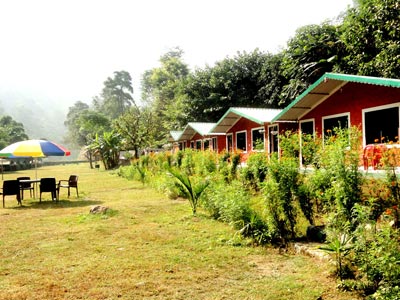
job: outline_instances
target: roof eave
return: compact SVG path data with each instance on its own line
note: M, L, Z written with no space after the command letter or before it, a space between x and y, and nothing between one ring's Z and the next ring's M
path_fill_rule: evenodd
M365 84L369 84L385 86L390 87L400 88L400 79L391 79L374 77L353 75L333 73L326 73L293 101L280 113L276 117L272 119L272 122L276 122L293 121L297 121L306 114L312 109L324 101L347 83L351 82ZM326 95L321 95L321 98L317 102L313 103L313 106L303 110L303 112L298 114L295 113L293 118L289 119L285 119L285 115L288 115L288 111L295 109L295 106L299 103L308 95L322 83L329 79L338 81L342 83L340 83Z

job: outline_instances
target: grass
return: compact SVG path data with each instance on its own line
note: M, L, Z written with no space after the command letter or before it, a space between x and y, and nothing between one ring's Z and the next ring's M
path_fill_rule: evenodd
M319 299L357 299L352 295L335 290L336 282L330 275L331 266L329 262L302 255L281 254L273 249L250 246L234 237L234 231L227 225L211 219L200 211L196 217L192 216L189 202L182 200L171 200L138 182L128 181L110 172L89 169L87 164L59 166L45 166L38 170L38 177L53 176L58 179L66 179L71 174L79 174L79 200L73 190L68 200L66 190L61 192L59 203L52 202L49 195L43 194L42 204L36 199L24 199L22 208L18 206L14 197L6 196L6 208L0 210L0 300L66 299L205 299ZM89 214L92 205L103 205L109 207L108 213L101 215ZM4 179L12 179L24 175L34 177L34 170L4 174Z

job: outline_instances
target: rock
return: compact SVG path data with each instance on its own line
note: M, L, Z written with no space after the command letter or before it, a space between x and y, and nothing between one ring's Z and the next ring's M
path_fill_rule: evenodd
M295 243L293 246L295 253L300 254L306 255L317 258L321 260L329 260L330 256L324 251L320 249L319 250L319 245L307 243Z
M90 213L95 214L99 214L97 213L104 214L107 212L108 208L109 207L99 205L91 207L90 212Z

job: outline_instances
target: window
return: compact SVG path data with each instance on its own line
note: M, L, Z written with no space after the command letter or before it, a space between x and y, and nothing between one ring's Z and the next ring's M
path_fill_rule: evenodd
M363 116L364 124L363 124L365 139L364 143L367 144L379 143L398 142L399 126L399 104L396 104L396 106L386 106L363 110Z
M345 113L345 114L336 115L325 117L322 118L323 128L323 137L332 136L330 135L334 134L334 129L337 128L344 129L348 129L349 127L349 113Z
M278 145L279 140L278 135L278 125L272 125L268 127L269 148L269 153L279 152L278 151Z
M300 144L301 165L306 165L310 164L313 156L314 151L313 147L313 143L309 143L314 140L315 134L314 119L310 120L308 120L300 121L300 128L302 136L301 135Z
M201 140L197 140L196 143L196 148L197 150L201 150L202 148L202 141Z
M231 133L227 135L226 138L227 144L226 148L228 152L232 152L233 150L233 137L232 133Z
M300 129L302 133L303 134L310 135L314 135L314 120L305 120L300 122Z
M187 147L185 147L186 145L186 141L182 142L179 142L179 150L183 150Z
M193 149L194 149L194 141L190 141L190 148Z
M256 128L252 129L252 150L255 150L262 151L265 149L264 142L264 131L265 131L263 127L259 127L261 128Z
M242 131L244 132L237 132L236 135L236 148L237 150L241 150L245 152L247 151L247 149L246 144L247 146L246 137L246 131Z
M213 151L217 151L218 150L217 143L217 139L218 138L214 137L212 139L212 149Z
M210 147L210 139L205 139L203 142L203 148L204 150L208 150Z

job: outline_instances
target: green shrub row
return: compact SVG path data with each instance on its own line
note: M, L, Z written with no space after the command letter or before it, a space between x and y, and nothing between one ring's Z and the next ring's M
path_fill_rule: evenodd
M286 246L294 240L305 239L308 226L323 226L326 242L321 248L333 255L336 263L335 273L341 281L340 288L357 290L371 299L398 299L400 279L400 257L398 224L399 216L400 187L396 171L398 156L395 150L387 152L382 160L384 175L364 173L360 168L362 150L360 132L356 127L349 130L335 130L321 139L302 135L302 148L299 147L299 135L289 132L280 135L280 154L268 156L263 152L256 152L249 155L246 164L241 164L241 153L227 153L201 152L189 149L172 154L167 152L143 156L126 167L121 167L118 171L121 176L139 181L152 187L174 199L178 197L188 198L193 214L198 213L198 206L211 217L231 225L239 235L259 245L268 244Z

